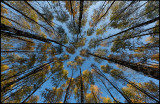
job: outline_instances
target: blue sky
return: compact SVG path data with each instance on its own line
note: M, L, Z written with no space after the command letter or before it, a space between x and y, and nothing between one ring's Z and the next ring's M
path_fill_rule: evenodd
M155 79L145 76L143 74L135 72L135 71L131 69L127 69L126 71L123 71L127 78L133 81L134 79L137 82L145 82L151 80L157 84L159 85L159 81ZM100 65L104 65L108 64L114 68L116 69L120 69L115 65L117 64L109 63L105 60L100 64L99 64L96 62L95 62L93 57L89 57L91 58L86 58L86 60L83 64L81 68L82 70L82 72L87 69L90 70L92 70L91 69L90 65L94 63L95 64L100 68ZM104 1L100 1L94 5L92 5L89 9L87 13L88 17L87 18L88 20L85 27L82 28L82 32L87 31L87 30L89 27L89 21L93 13L93 9L97 8L101 5L102 5ZM76 56L80 56L79 51L83 48L87 48L89 40L94 37L95 38L97 38L96 33L96 32L91 36L86 36L87 41L85 46L81 48L78 48L75 53L76 54L72 54L74 55L67 53L72 57L68 60L70 61L74 61L74 59ZM51 83L51 79L50 79L42 85L40 89L39 89L33 94L40 96L42 90L43 92L45 88L50 88L50 89L54 87ZM63 24L59 22L54 18L53 22L62 26L69 37L71 37L72 36L67 27L65 23L63 23ZM122 30L114 29L109 29L111 30L107 30L107 32L101 35L103 38L108 36L108 35L117 33L121 31ZM108 74L105 74L107 77L109 79L114 83L118 85L119 88L121 88L125 86L120 82L116 80ZM118 99L120 100L118 101L124 102L124 98L119 94L118 93L115 89L112 88L111 91L114 96ZM113 100L109 94L108 94L106 90L105 91L103 90L104 88L96 84L101 90L102 88L102 96L105 97L109 97ZM70 68L67 67L67 61L65 61L64 64L64 69L68 70L69 72L68 77L71 77L71 72ZM106 16L106 19L102 22L100 22L97 26L97 28L101 27L99 26L105 23L109 23L109 20ZM101 47L101 46L97 48L91 50L91 52L94 52L96 49L101 48L105 49L110 50L110 47ZM69 101L72 102L76 102L74 98L74 96L73 95ZM79 71L78 71L74 74L74 78L78 76L79 76ZM41 96L38 102L40 103L44 100L43 99ZM42 5L46 3L46 4L48 3L43 1L38 3L42 4ZM145 27L147 28L154 25L152 24L148 25ZM142 39L145 40L147 36ZM107 82L106 84L109 86L110 86ZM35 6L38 7L38 5ZM46 37L49 38L49 36ZM63 98L62 101L63 103ZM53 45L55 45L54 43ZM109 52L108 54L110 54Z
M159 81L155 79L148 77L144 76L142 73L138 73L133 70L128 68L124 73L124 75L128 76L127 78L133 81L140 82L145 82L151 80L157 84L159 84ZM113 67L117 69L120 69L118 68L117 68L116 64L110 63L104 60L101 64L97 64L94 60L93 57L91 57L85 61L81 68L82 70L82 72L87 69L90 70L91 70L90 64L91 65L92 63L96 63L96 64L100 69L100 65L104 65L108 64ZM97 3L95 4L97 5L92 5L89 9L87 13L88 14L88 18L86 19L90 20L91 17L90 17L93 13L93 9L98 7L105 1L101 1ZM43 86L33 95L39 95L41 91L45 89L46 88L51 88L53 87L49 79L47 82L43 84ZM125 100L113 87L111 90L111 91L114 96L122 102ZM122 30L114 29L109 29L111 30L106 30L108 31L101 36L106 37L107 37L108 34L113 34L117 33ZM113 78L108 74L106 74L107 78L108 78L112 81L117 84L119 88L121 88L125 86L121 84L121 82L119 83ZM70 61L74 61L74 58L78 55L79 57L79 50L80 52L81 48L79 48L75 51L77 52L73 55L69 54L71 55ZM103 90L104 88L98 85L101 90L102 88L102 95L103 97L107 97L107 96L111 98L111 97L105 89L105 91ZM90 39L94 37L96 38L96 33L95 33L91 36L86 36L87 40L86 45L82 48L87 48L87 45ZM63 27L68 36L72 36L71 35L68 30L67 26L63 23ZM86 26L82 28L83 33L85 30L86 32L89 27L89 22L87 20ZM69 77L71 76L71 72L70 68L68 68L66 62L64 64L64 68L68 70L69 72ZM75 102L75 100L73 95L69 101L71 102ZM78 76L79 75L79 71L77 71L74 75L74 77ZM97 26L97 28L101 26L104 22L100 22ZM109 22L109 18L108 20L106 16L105 23L107 23ZM55 23L58 24L62 24L59 22L54 20ZM43 100L43 98L40 98L39 102L42 102ZM149 25L147 27L153 26L153 24ZM109 86L110 86L107 82L106 84ZM147 36L143 39L145 40L145 39ZM95 50L97 49L93 49L91 50ZM109 48L109 47L107 48L108 50ZM105 47L101 47L103 48ZM106 46L105 48L106 50Z

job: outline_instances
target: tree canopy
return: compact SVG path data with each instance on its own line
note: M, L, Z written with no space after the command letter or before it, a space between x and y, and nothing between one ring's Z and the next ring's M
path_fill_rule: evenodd
M59 1L2 1L1 4L1 102L4 103L158 103L159 101L159 1L95 1L84 1L86 0L74 1L70 0L66 1Z

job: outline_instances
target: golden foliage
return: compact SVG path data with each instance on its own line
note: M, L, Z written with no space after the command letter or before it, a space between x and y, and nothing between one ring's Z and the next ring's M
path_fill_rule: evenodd
M153 54L151 58L153 60L159 61L159 53L157 54Z
M68 47L70 48L66 48L66 51L71 54L74 54L75 53L75 49L72 47Z
M8 65L1 64L1 72L2 72L8 69L9 68Z

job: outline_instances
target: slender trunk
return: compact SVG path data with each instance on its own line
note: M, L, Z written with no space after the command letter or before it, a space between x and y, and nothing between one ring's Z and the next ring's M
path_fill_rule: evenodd
M100 18L97 16L99 16L102 11L103 11L107 4L106 5L105 6L106 1L107 0L105 0L102 6L103 8L102 9L98 11L96 18ZM106 2L108 3L110 1Z
M2 53L6 53L19 52L25 53L28 52L26 53L30 52L28 53L32 52L36 52L39 53L37 52L44 53L43 51L29 51L25 50L27 51L14 50L12 51L1 51ZM47 51L46 50L46 52L47 52Z
M94 97L96 104L97 102L97 100L95 95L93 91L92 92L92 93Z
M133 13L128 14L128 13L122 17L127 16L128 17L140 8L145 5L148 1L144 3L138 7L133 11L131 12Z
M39 86L38 85L36 89L35 87L35 89L26 99L25 97L25 101L24 99L22 103L24 103L37 91L47 80L48 82L48 79L54 74L51 74L48 78L43 81Z
M61 79L60 79L53 92L53 99L54 99L56 91L58 86L59 86ZM51 101L53 103L57 103L52 101ZM54 101L55 101L56 100L54 100Z
M106 27L105 25L103 29L105 28L111 23L112 23L113 20L118 17L126 10L127 10L128 7L132 5L135 1L132 1L130 4L121 11L119 12L121 13L117 13L119 14L115 16L109 23L108 25L107 23Z
M70 1L71 10L73 17L74 29L75 27L75 20L74 16L73 11L71 0Z
M6 34L2 34L8 37L15 38L16 39L26 41L24 42L35 43L26 39L23 39L23 38L11 35L9 35L5 33ZM2 30L1 33L3 33Z
M160 7L155 8L150 11L146 13L142 14L139 16L135 18L134 19L134 20L139 19L139 18L144 16L156 10L156 9L160 9L159 8Z
M109 39L110 38L118 35L124 33L128 31L136 28L139 27L150 24L160 19L158 18L160 17L157 17L153 19L143 23L137 25L125 30L115 34L106 38L98 40L98 41L102 41L106 39Z
M1 82L6 81L4 80L9 80L10 78L17 77L22 74L25 74L23 73L30 70L31 69L28 70L21 71L17 73L16 74L6 78L1 80ZM35 66L31 67L32 68L30 69L35 68ZM40 64L36 66L42 65ZM16 61L15 59L14 62Z
M154 33L148 33L139 35L135 35L139 33L137 33L135 34L133 34L129 37L124 38L120 39L113 40L109 42L108 42L105 44L111 43L116 41L120 41L130 39L143 36L150 35ZM153 32L156 33L160 33L158 32Z
M147 92L142 88L138 86L134 83L133 83L124 77L119 75L115 75L117 76L131 85L140 91L145 94L149 97L157 102L159 102L157 97L153 95L148 92Z
M121 60L110 57L112 58L110 58L106 57L108 58L104 57L102 57L88 52L88 54L94 56L94 57L98 57L98 58L113 62L118 64L132 69L138 72L142 72L144 74L148 76L156 79L159 80L159 69L158 68L154 68L140 64L136 63L133 63Z
M51 61L45 64L40 66L27 74L13 81L8 83L3 87L1 89L2 92L5 92L5 89L14 84L17 82L19 82L19 81L24 79L28 77L33 74L34 74L43 70L43 66L44 67L49 64L53 62L54 61Z
M84 103L83 90L83 83L82 78L81 69L80 67L80 71L81 83L81 103Z
M44 38L37 35L26 32L24 32L20 30L18 30L12 27L4 25L5 24L1 24L1 30L5 30L6 31L6 30L12 32L14 32L14 34L15 35L17 36L21 36L26 37L31 39L35 39L40 41L47 42L48 43L53 42L62 46L66 47L68 47L54 40ZM10 34L9 32L4 32L8 34L8 36L9 36L13 35L13 34Z
M131 49L131 50L142 49L149 49L156 48L157 47L158 49L159 45L147 45L149 46L145 45L144 46L136 47L133 46L129 47L125 47Z
M26 1L23 1L30 7L38 14L43 18L52 29L54 31L56 31L51 25L49 21L37 10L33 7Z
M84 0L83 0L81 1L80 2L80 8L79 12L80 10L79 21L79 32L80 34L81 24L82 17L83 11L83 4Z
M99 70L99 72L97 70L95 70L98 75L102 76L104 78L127 100L128 103L132 103L132 101L128 97L127 95L125 95L119 88L116 87L112 82L110 82L110 80ZM100 72L100 73L99 73Z
M27 28L16 21L6 17L2 15L0 16L4 18L17 24L20 26L22 26L23 28Z
M115 0L114 0L110 6L107 10L98 20L95 24L96 25L92 28L96 28L95 27L102 18L107 14L109 10L112 6L114 4Z
M8 92L3 95L6 95L8 93L9 93L14 90L23 85L24 83L25 82L22 83L21 81L21 84L17 86L16 87L11 89L12 90L6 91ZM1 101L3 102L10 98L10 97L15 95L17 91L15 92L10 94L10 96L8 96L4 99ZM24 88L20 88L19 90L23 89Z
M118 102L113 96L107 87L102 79L100 79L103 84L113 99L117 104Z
M72 81L73 74L73 70L72 69L72 73L70 81L68 87L67 87L65 96L63 104L64 103L66 103L68 95L69 95L70 86Z
M48 30L48 29L37 22L26 15L17 9L13 7L7 3L3 1L1 2L13 9L21 14L25 17L27 18L38 25L42 27L47 31L52 33L52 31Z

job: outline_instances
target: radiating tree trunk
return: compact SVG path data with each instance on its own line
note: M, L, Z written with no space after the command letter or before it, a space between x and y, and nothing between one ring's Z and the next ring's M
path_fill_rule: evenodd
M128 97L127 95L123 93L120 89L113 84L103 73L99 70L99 72L96 70L95 70L98 75L99 75L108 81L120 94L126 99L128 103L132 103L132 102Z
M52 26L48 20L37 10L33 7L26 1L23 1L30 7L38 14L43 18L52 29L54 31L56 31Z
M149 97L157 102L159 102L158 98L150 93L145 91L145 90L134 83L133 83L124 77L117 74L115 75L128 83L143 93Z
M102 9L98 11L96 18L99 18L100 13L104 10L105 6L108 4L105 5L106 2L106 0L104 2L102 6L103 8ZM108 1L109 2L109 1ZM103 6L104 6L104 7Z
M2 92L5 92L5 89L14 84L17 82L19 82L19 81L24 79L30 76L31 75L32 75L43 70L43 66L44 67L49 64L53 62L54 61L51 61L45 64L40 66L27 74L13 81L8 83L3 87L1 89Z
M26 37L31 39L35 39L40 41L47 42L48 43L53 42L62 46L66 47L68 47L54 40L44 38L34 34L32 34L28 32L24 32L20 30L18 30L12 27L4 25L5 24L1 24L1 30L6 30L11 32L15 32L13 33L15 34L7 32L4 32L9 35L7 36L13 36L11 35L17 36L21 36Z
M81 67L80 69L80 73L81 83L81 103L84 103L84 99L83 90L83 83L81 71Z
M98 20L95 24L93 28L95 28L95 27L100 20L107 14L109 10L112 6L114 4L115 0L114 0L110 6L107 10Z
M102 41L106 39L109 39L110 38L118 35L124 33L128 31L136 28L139 27L150 24L160 19L158 18L160 17L157 17L153 19L145 22L137 25L125 30L115 34L103 39L98 40L98 41Z
M67 87L65 96L63 104L64 103L66 103L68 95L69 95L69 92L72 80L73 75L73 71L72 69L72 73L70 81L68 87Z
M159 80L159 69L158 68L154 68L147 66L136 63L133 63L121 60L116 59L111 57L111 58L102 57L88 52L88 54L94 56L95 57L99 57L97 58L103 59L108 61L113 62L120 65L130 68L138 72L142 72L144 74L148 76L156 79Z
M121 13L117 13L119 14L115 16L109 23L108 25L107 23L106 27L105 25L103 29L105 28L111 23L112 23L113 20L118 17L126 10L128 9L126 8L128 8L136 1L132 1L130 4L121 11L119 12Z
M26 15L17 9L7 3L3 1L1 2L13 9L21 14L25 17L27 18L38 25L42 27L47 31L52 33L52 31L48 30L48 29L37 22Z
M103 84L113 99L117 104L118 102L113 96L107 87L102 79L100 79Z
M150 35L155 33L159 33L160 32L156 32L152 33L148 33L139 35L133 34L129 37L128 37L121 39L112 40L112 41L106 43L106 44L111 43L116 41L120 41L130 39L138 37ZM138 33L137 32L137 34L138 34Z
M59 86L61 79L60 79L53 92L53 96L54 95L52 99L54 99L56 91L58 86ZM56 101L54 100L55 102L51 101L52 103L56 103Z
M14 91L16 92L12 93L8 96L5 96L7 97L0 102L3 102L4 104L4 100L5 101L11 97L16 95L15 94L19 91ZM24 84L23 82L22 84L21 84L15 88L11 89L8 93L14 90ZM23 88L18 89L21 90L23 90ZM27 87L28 87L28 86L27 85Z
M93 91L90 92L93 94L96 104L97 102L97 100L95 95Z
M37 91L47 80L48 82L48 79L54 74L51 74L48 78L43 81L40 85L36 87L34 91L26 98L24 99L22 103L24 103Z
M81 0L80 3L80 8L79 12L80 10L79 21L79 34L80 32L81 27L81 23L83 12L83 4L84 0Z
M73 11L71 0L70 0L70 4L71 10L73 17L74 29L75 27L75 20L74 16Z
M45 51L28 51L26 50L26 51L23 51L23 50L13 50L13 51L1 51L2 53L13 53L13 52L22 52L22 53L28 53L29 52L30 53L30 52L37 52L38 53L40 52L40 53L44 53ZM48 52L46 51L46 52Z
M16 21L6 17L2 15L1 16L1 17L13 22L19 25L20 26L22 26L23 28L27 28ZM30 29L29 28L29 30L30 30Z
M146 13L142 14L139 16L135 18L134 19L134 20L139 19L139 18L144 16L156 10L156 9L160 9L159 8L160 7L155 8L150 11Z
M8 90L7 92L3 93L3 96L5 96L7 94L11 93L11 91L12 91L23 85L25 83L25 81L22 82L20 82L20 84L18 85L18 84L17 85L13 85L12 89ZM16 92L12 93L11 95L6 97L5 99L2 100L3 103L6 100L17 93ZM21 87L20 89L22 89ZM16 87L15 87L16 86ZM15 88L14 87L15 87Z
M145 5L148 1L144 3L138 7L133 11L131 12L133 13L128 14L128 12L125 16L124 14L123 17L126 16L128 17L140 8Z

